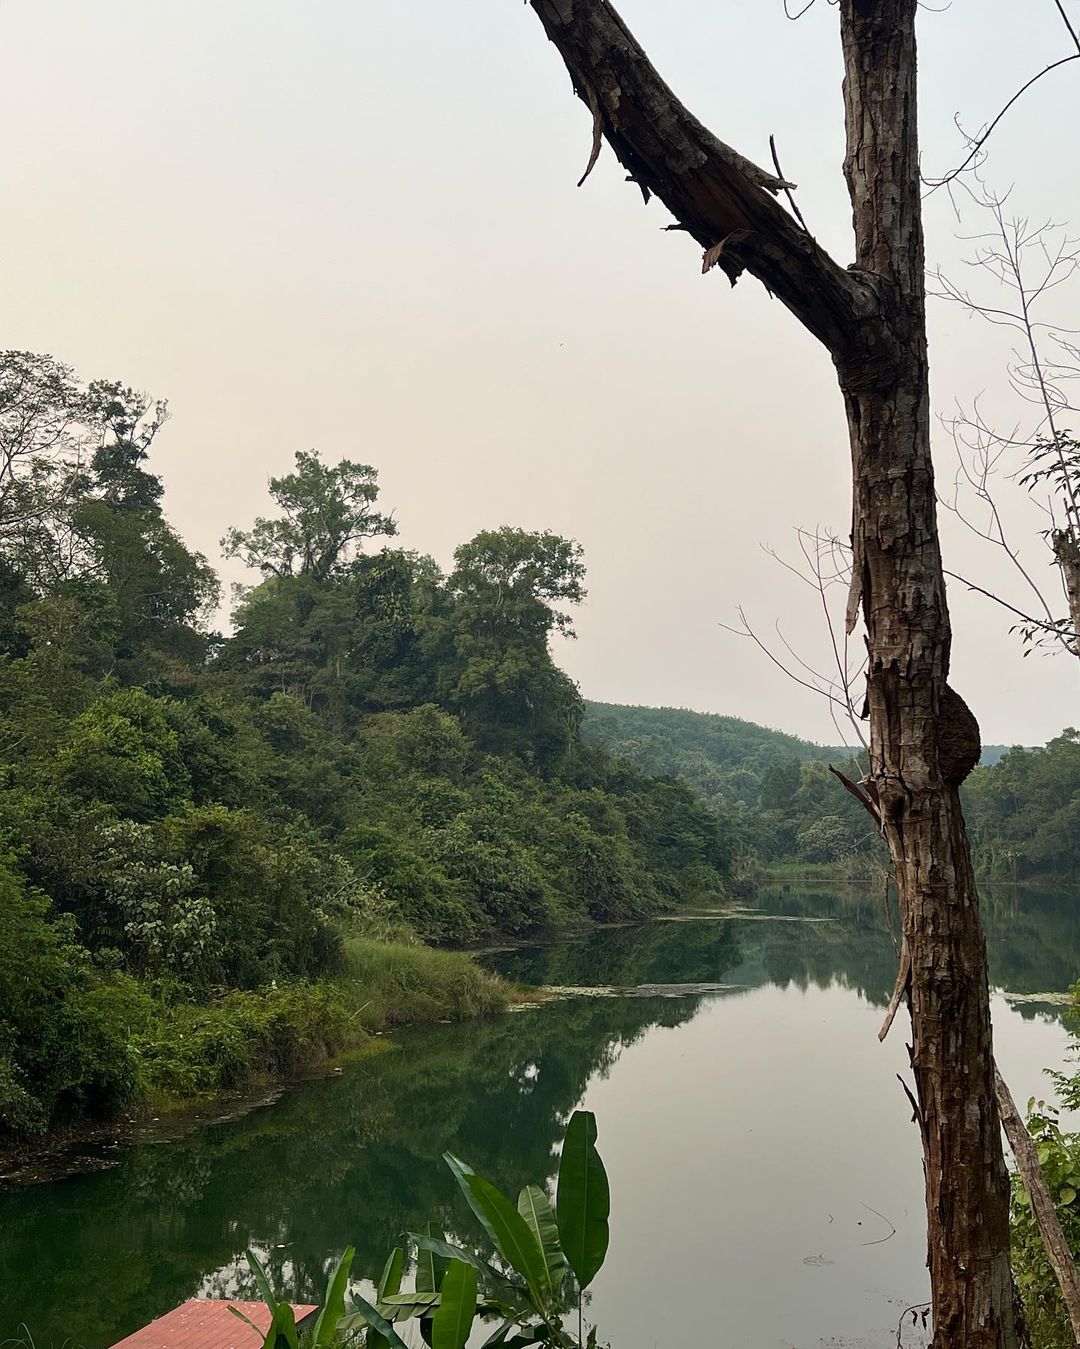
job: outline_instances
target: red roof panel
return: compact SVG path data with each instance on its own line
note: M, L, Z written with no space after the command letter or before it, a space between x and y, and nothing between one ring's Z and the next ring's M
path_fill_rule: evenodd
M270 1329L270 1312L264 1303L239 1301L192 1299L118 1342L112 1349L258 1349L259 1342L253 1329L245 1324L228 1310L232 1305L251 1319L264 1335ZM293 1304L297 1322L316 1309L313 1305Z

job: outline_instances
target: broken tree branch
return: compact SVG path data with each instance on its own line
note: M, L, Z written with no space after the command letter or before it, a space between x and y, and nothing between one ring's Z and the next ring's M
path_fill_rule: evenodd
M1020 1174L1031 1202L1031 1206L1047 1256L1055 1273L1069 1317L1074 1339L1080 1347L1080 1274L1061 1227L1046 1180L1039 1163L1036 1146L1018 1110L1000 1071L995 1065L994 1076L998 1110Z
M900 964L896 981L883 1024L878 1034L879 1042L884 1042L890 1030L910 980L911 966L910 952L906 940L902 940Z
M882 318L883 307L876 278L838 264L776 198L795 185L763 169L714 136L689 112L659 75L612 6L571 0L531 0L532 6L565 63L577 94L588 107L596 128L597 108L604 136L633 181L660 198L679 224L707 251L724 244L715 261L734 283L745 270L758 279L840 360L860 366L871 382L890 365L891 346ZM873 340L876 328L881 328L881 341Z

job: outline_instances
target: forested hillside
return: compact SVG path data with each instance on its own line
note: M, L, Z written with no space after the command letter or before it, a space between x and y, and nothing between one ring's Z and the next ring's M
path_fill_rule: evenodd
M827 770L831 764L856 781L865 769L861 757L845 747L823 746L737 718L674 708L656 708L586 702L583 737L649 773L672 775L692 785L705 799L734 819L742 849L765 863L783 861L833 863L883 852L879 837L864 809ZM1073 732L1067 731L1044 750L983 746L981 764L964 787L977 866L996 877L1047 873L1063 877L1080 872L1080 755Z
M734 717L670 707L655 708L586 701L583 733L586 740L608 746L653 772L678 775L695 784L706 796L725 794L749 804L755 803L761 779L770 766L778 763L815 760L836 762L851 757L848 749L821 746L798 737Z
M1080 878L1080 732L1068 728L1040 749L1009 749L995 765L978 767L964 786L964 800L976 865L983 874L1006 879L1021 879L1031 876L1051 876L1072 882Z
M677 900L722 895L734 848L729 821L683 782L656 778L580 740L581 697L548 653L551 633L568 631L585 583L580 547L556 534L499 527L461 545L447 573L430 558L394 547L395 522L380 504L375 467L298 452L293 471L271 481L266 516L234 527L222 543L260 578L238 595L228 636L211 631L220 588L213 566L186 546L162 512L162 478L151 467L166 409L120 384L84 384L53 359L7 352L0 360L0 1111L0 1133L114 1108L128 1098L147 1058L170 1056L169 1028L233 990L238 1025L207 1030L206 1057L230 1055L262 1016L331 1022L328 1008L280 998L344 968L352 935L378 931L455 945L572 923L643 916Z
M867 815L826 766L860 776L851 756L733 718L584 702L549 653L552 633L571 634L573 608L585 595L581 548L555 533L496 527L460 545L449 569L395 545L396 522L380 501L375 467L298 451L292 471L271 480L265 514L230 529L222 549L247 564L253 582L234 596L229 632L216 632L221 594L215 569L181 540L165 516L156 452L167 409L118 383L85 384L54 359L10 351L0 358L0 1137L145 1101L208 1091L346 1047L365 1024L493 1006L499 995L469 962L447 963L416 944L464 945L572 924L640 918L682 900L709 901L725 894L736 859L830 863L870 855L881 843ZM1013 750L973 774L966 788L977 862L992 875L1073 874L1080 859L1080 744L1070 731L1040 751Z
M672 775L688 783L716 808L734 816L742 849L764 863L793 860L818 864L869 855L880 846L880 838L865 810L828 770L829 763L856 780L863 771L850 749L819 746L792 735L732 717L672 708L649 708L589 702L586 706L584 737L646 772Z

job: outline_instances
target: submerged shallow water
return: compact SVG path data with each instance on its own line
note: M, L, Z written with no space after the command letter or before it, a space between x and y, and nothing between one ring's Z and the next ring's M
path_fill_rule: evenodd
M574 997L469 1026L442 1026L403 1036L401 1048L287 1095L272 1105L174 1141L135 1146L110 1169L0 1194L0 1341L26 1323L38 1348L107 1345L190 1296L254 1296L242 1254L247 1245L264 1252L283 1289L302 1301L318 1295L330 1260L349 1241L358 1245L356 1272L373 1278L400 1233L434 1218L462 1240L483 1242L439 1157L449 1147L507 1190L554 1172L558 1142L571 1109L582 1103L597 1113L600 1146L612 1183L612 1242L588 1312L615 1349L700 1343L722 1349L894 1345L901 1311L926 1297L919 1141L895 1073L906 1069L903 1013L884 1047L875 1038L895 974L895 956L877 898L777 892L760 900L763 917L654 923L489 956L489 964L524 982L569 988L724 985L684 996ZM1080 902L1069 897L1010 891L986 899L998 1059L1018 1101L1046 1092L1042 1069L1064 1066L1070 1041L1052 999L1080 974Z

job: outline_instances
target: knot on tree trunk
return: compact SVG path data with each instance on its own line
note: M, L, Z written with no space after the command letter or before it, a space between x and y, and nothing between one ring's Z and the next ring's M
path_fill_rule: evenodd
M893 388L909 352L893 318L896 309L895 286L876 274L857 268L849 268L849 274L857 278L864 289L865 301L845 336L843 345L832 348L840 389L848 399Z
M938 718L938 747L939 763L943 778L948 785L958 787L978 763L981 753L981 736L977 720L966 703L956 691L946 684L942 698Z

